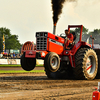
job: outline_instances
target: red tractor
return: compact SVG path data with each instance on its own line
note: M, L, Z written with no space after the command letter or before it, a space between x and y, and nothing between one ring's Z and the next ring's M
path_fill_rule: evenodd
M23 54L21 58L21 65L24 70L29 71L33 69L36 65L36 59L43 59L44 61L44 66L46 74L48 78L58 79L67 78L84 79L94 79L97 75L97 74L99 75L98 61L98 59L100 63L100 50L93 50L91 47L91 45L83 41L82 40L82 32L83 26L81 25L70 25L69 24L68 29L70 32L70 28L80 28L80 33L79 40L76 44L74 41L71 45L70 43L70 49L66 50L64 50L64 42L65 40L63 34L59 35L61 36L57 36L48 32L36 32L36 50L34 50L34 44L33 46L32 42L27 42L23 45L22 50Z

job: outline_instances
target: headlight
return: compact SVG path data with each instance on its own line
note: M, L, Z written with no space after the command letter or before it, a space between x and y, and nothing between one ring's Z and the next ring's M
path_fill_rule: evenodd
M39 37L41 35L38 33L36 33L36 37Z
M44 33L44 36L47 37L47 33Z
M42 56L45 56L45 54L46 53L42 52Z

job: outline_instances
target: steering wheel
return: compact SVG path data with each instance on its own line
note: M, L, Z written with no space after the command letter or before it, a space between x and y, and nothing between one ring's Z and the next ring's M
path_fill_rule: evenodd
M60 33L60 37L64 38L65 39L66 38L66 34L62 33L61 35Z

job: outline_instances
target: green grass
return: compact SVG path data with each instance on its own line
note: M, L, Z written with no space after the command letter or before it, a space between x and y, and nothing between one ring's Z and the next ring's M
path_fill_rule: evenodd
M8 71L4 70L0 70L0 75L2 73L6 74L4 73L42 73L46 71L43 70L34 70L30 71L20 70L6 70Z
M0 64L0 67L21 67L21 65L16 65L4 64Z
M21 67L21 65L12 65L8 64L10 65L6 64L0 64L0 67ZM36 65L36 67L43 67L43 65Z
M45 65L39 64L41 65L36 65L36 67L43 67Z

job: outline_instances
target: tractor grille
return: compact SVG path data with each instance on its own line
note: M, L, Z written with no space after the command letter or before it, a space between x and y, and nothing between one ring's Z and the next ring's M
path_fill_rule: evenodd
M47 37L37 37L37 43L36 47L37 45L37 50L46 50L47 48Z
M47 50L47 39L48 33L46 32L36 32L37 41L36 48L38 50Z

